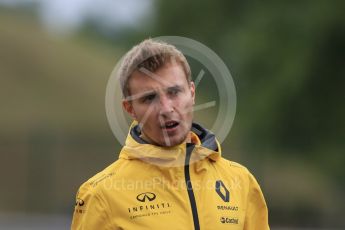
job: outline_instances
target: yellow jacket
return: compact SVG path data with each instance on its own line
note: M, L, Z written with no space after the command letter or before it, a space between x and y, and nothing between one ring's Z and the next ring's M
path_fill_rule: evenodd
M140 133L138 126L131 128L124 147L121 151L118 160L83 184L78 191L71 229L94 230L110 229L114 230L127 229L186 229L217 230L228 229L265 230L269 229L267 207L261 190L257 182L247 169L239 164L222 158L220 145L212 134L197 124L193 124L192 131L192 143L185 143L172 147L161 147L148 144L139 137Z

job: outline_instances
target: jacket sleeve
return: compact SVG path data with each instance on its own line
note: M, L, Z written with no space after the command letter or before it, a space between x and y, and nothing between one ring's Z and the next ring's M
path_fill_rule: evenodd
M244 230L269 230L268 217L268 211L266 203L262 192L258 183L252 174L249 173L249 184L247 201L246 214L244 225Z
M109 229L109 219L108 217L106 204L100 195L95 192L93 187L86 183L80 187L78 192L76 196L76 200L71 227L71 230L92 230L97 229L102 230Z

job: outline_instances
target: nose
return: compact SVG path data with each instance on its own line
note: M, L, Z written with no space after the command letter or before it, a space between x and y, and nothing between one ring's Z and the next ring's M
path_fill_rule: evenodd
M168 117L170 113L171 114L174 110L172 100L168 97L164 95L160 97L160 115L164 117Z

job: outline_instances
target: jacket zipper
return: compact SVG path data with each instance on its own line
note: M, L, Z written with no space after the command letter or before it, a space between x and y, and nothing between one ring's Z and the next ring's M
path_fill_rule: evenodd
M187 142L186 150L186 154L184 170L185 174L185 180L190 203L192 211L194 225L194 229L196 230L200 230L200 227L198 215L196 203L191 180L190 175L189 165L192 152L195 146L194 144L188 143Z

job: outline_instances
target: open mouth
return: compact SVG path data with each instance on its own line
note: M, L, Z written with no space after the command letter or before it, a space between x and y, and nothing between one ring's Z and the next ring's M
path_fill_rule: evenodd
M172 130L178 126L179 124L179 122L175 121L167 121L169 122L165 122L163 128L167 130Z

